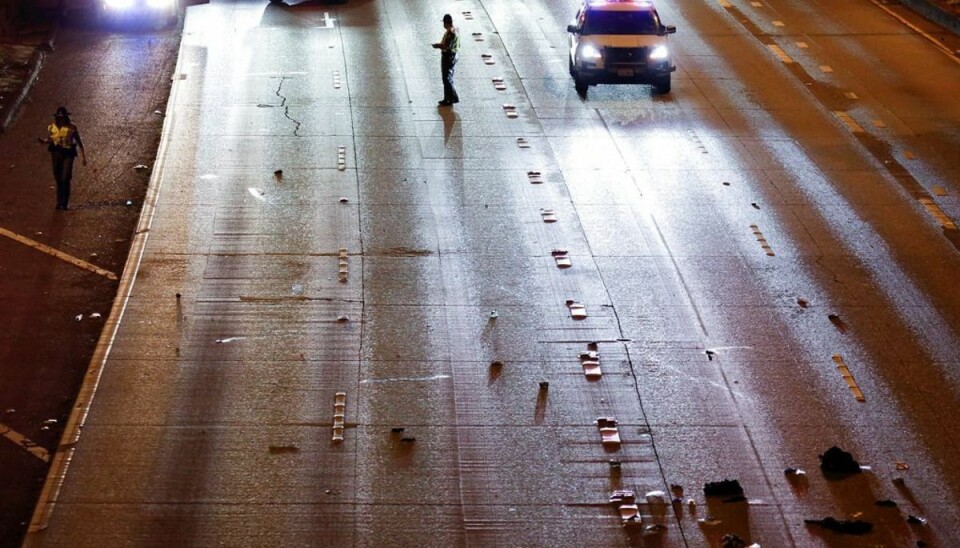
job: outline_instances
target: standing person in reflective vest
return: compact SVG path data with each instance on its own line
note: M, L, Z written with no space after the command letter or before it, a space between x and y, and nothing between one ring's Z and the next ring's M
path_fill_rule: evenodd
M49 137L44 139L37 139L40 143L48 145L48 149L51 154L53 172L56 183L57 210L67 210L70 194L70 185L74 160L77 156L78 148L84 167L87 163L84 148L79 130L70 120L70 114L65 107L61 106L56 111L54 115L54 122L48 126Z
M443 17L443 24L446 31L441 41L432 45L435 48L441 50L441 69L444 92L444 97L438 104L441 106L449 106L459 102L459 98L454 83L454 71L458 58L458 54L460 47L460 39L458 30L453 25L452 15L446 14Z

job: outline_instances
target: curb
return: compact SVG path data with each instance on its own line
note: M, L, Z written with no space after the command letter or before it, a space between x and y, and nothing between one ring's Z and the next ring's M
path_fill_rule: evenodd
M927 19L947 29L955 34L960 35L960 18L955 13L951 12L928 0L899 0L902 4L921 15Z
M0 110L0 134L5 133L9 127L13 122L23 103L25 101L38 77L43 65L46 56L46 52L53 52L55 39L59 31L61 18L58 16L53 24L49 37L42 45L38 46L30 58L31 70L15 97L5 109Z
M38 48L31 57L30 63L33 67L30 73L23 83L21 88L13 100L2 114L2 118L0 118L0 133L5 133L8 128L12 123L22 104L24 102L38 77L45 58L45 53Z

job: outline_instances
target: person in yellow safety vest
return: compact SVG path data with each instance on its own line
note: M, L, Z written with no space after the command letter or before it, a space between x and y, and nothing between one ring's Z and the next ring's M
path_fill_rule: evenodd
M460 36L457 28L453 26L452 16L446 13L443 17L443 24L446 31L440 43L431 44L433 48L441 50L441 69L444 92L444 97L438 104L441 106L449 106L459 102L459 97L454 84L454 73L460 47Z
M53 172L56 183L56 210L67 210L70 194L73 164L79 150L83 165L86 166L87 162L83 144L78 127L70 121L70 114L66 108L62 106L56 109L54 116L54 122L48 126L49 137L37 139L42 144L46 144L51 155Z

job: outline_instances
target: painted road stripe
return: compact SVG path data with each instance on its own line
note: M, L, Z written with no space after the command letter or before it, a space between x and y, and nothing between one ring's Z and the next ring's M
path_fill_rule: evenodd
M780 46L773 44L768 44L768 48L784 63L787 64L793 63L793 60L789 56Z
M0 234L28 246L58 258L76 266L103 276L111 280L118 280L116 274L101 268L82 260L25 237L0 227Z
M719 0L719 4L722 8L727 9L729 9L733 7L731 3L726 0Z
M24 449L36 457L45 462L49 462L50 456L46 450L27 438L16 432L4 424L0 423L0 433L6 438Z
M775 254L757 225L754 224L749 226L757 240L760 244L762 248L768 256L775 256Z
M847 99L855 100L859 98L857 94L855 92L849 91L844 93L845 97L849 98Z
M827 65L822 65L819 67L822 72L827 73L832 73L833 71L832 67L831 67Z
M840 355L834 355L832 358L846 383L857 401L865 402L865 398L863 394L849 370L847 366Z
M919 201L938 222L943 228L951 230L956 230L957 226L942 210L931 198L919 198Z
M842 122L846 125L851 132L856 133L865 133L865 131L848 113L841 111L833 111L833 114Z
M785 25L782 21L776 20L771 23L776 27L784 27Z

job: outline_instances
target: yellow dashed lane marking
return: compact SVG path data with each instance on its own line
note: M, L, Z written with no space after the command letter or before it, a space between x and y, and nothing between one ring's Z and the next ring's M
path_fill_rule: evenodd
M723 8L727 9L732 8L732 4L726 0L719 0L719 5Z
M931 198L919 198L919 201L924 207L938 222L943 228L953 230L957 229L956 225L942 210Z
M0 435L18 445L36 457L45 462L49 462L49 453L43 448L39 446L32 441L0 422Z
M771 23L776 27L784 27L785 25L782 21L776 20Z
M831 67L827 65L822 65L819 67L822 72L827 73L832 73L833 71L832 67Z
M810 46L807 43L803 42L796 42L797 47L801 49L806 49Z
M41 243L17 234L6 229L0 228L0 235L4 236L40 251L60 259L76 266L103 276L111 280L118 280L116 274L50 247Z
M846 125L851 132L856 133L864 133L865 131L848 113L841 111L834 111L833 114L842 122Z
M787 64L793 63L793 60L789 56L780 46L773 44L768 44L768 48L784 63Z

